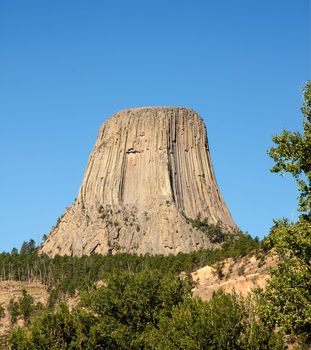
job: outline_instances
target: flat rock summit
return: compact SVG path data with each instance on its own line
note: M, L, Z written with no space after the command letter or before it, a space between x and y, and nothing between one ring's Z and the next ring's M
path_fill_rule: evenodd
M166 254L191 251L213 246L206 233L193 227L190 220L198 217L206 219L209 224L221 223L224 230L235 230L236 226L218 188L213 170L204 123L198 113L191 109L172 107L129 108L115 114L100 127L98 138L89 159L82 184L77 198L52 229L40 251L52 255L88 255L94 252L104 254L118 251L142 254Z

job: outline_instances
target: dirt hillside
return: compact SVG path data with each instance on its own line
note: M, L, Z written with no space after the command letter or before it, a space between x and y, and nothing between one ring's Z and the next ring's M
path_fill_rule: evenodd
M211 266L206 266L195 271L191 274L194 282L196 282L196 286L193 290L193 296L198 297L204 300L209 300L212 296L214 292L222 288L226 292L230 293L234 291L240 294L245 295L252 289L256 287L265 287L267 280L269 277L269 271L271 267L275 267L277 263L276 257L272 255L265 256L259 256L251 255L235 261L232 259L228 259L219 264Z
M5 317L0 320L0 336L4 335L9 330L10 324L9 314L7 309L9 302L11 298L15 298L16 300L22 296L22 290L25 289L34 299L34 303L40 302L46 304L48 297L48 293L45 286L39 283L30 283L14 281L0 281L0 305L4 306L5 312ZM18 320L18 324L21 325L23 324L22 320Z

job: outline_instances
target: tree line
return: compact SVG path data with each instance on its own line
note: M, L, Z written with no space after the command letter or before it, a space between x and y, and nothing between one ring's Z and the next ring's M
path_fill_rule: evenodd
M67 293L72 294L78 289L86 290L95 282L102 279L113 273L117 274L123 271L138 272L143 270L156 268L164 273L170 272L177 274L181 272L191 272L199 268L208 264L212 264L230 257L235 258L248 254L250 251L259 250L260 244L258 239L242 233L237 233L229 239L223 244L222 249L209 249L201 250L187 254L181 253L167 256L161 255L153 256L148 254L140 255L121 253L104 255L94 254L90 256L75 257L63 256L56 256L52 258L44 254L38 254L38 249L32 240L23 243L22 247L19 252L14 248L11 253L0 253L0 280L12 280L29 282L38 281L47 286L55 294L56 290L62 293Z

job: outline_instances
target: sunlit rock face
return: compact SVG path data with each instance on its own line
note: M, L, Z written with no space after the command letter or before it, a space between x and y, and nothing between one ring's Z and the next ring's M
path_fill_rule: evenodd
M236 226L218 189L211 161L204 122L193 109L170 107L130 108L117 113L101 126L96 144L90 156L78 197L52 230L41 251L50 255L87 255L95 252L103 254L120 251L134 253L166 254L192 251L212 246L206 234L194 228L187 218L207 218L210 225L220 222L225 229L235 230Z

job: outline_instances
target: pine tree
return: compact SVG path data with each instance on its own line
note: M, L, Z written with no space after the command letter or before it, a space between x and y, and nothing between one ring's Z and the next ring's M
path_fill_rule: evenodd
M28 324L29 323L31 314L34 306L33 304L34 300L32 296L28 294L28 293L24 288L22 292L22 296L19 300L19 306L20 314L23 318L26 324Z
M10 318L11 325L16 323L18 318L20 314L19 305L17 301L16 302L13 298L9 300L8 311Z

